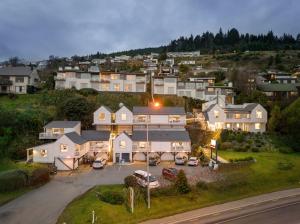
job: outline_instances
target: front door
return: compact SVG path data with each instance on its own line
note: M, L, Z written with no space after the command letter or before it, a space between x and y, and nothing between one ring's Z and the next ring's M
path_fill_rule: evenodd
M125 162L130 162L130 154L128 153L122 153L122 160Z
M120 163L120 153L116 153L115 155L116 163Z

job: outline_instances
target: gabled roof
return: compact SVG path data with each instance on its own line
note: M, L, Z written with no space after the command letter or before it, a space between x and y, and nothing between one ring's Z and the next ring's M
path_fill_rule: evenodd
M86 130L82 131L81 135L85 140L90 141L108 141L110 138L110 131L101 131L89 130Z
M184 108L182 107L166 107L156 108L146 107L136 106L134 107L133 108L133 114L136 115L184 115L186 114Z
M65 136L66 136L73 142L80 145L88 141L85 139L76 132L69 132L71 133L66 133Z
M72 128L81 123L80 121L53 121L44 126L44 128Z
M103 108L105 109L111 113L113 113L113 111L108 107L103 105L101 106L96 110L100 110L98 109Z
M151 141L163 141L161 142L168 141L190 141L190 139L189 135L187 131L149 131L148 136L148 140ZM146 141L147 139L147 132L145 131L133 131L132 138L133 141Z
M31 67L20 66L18 67L6 67L0 68L0 76L30 76L33 71L32 69L31 71Z
M225 112L231 111L246 112L250 112L258 105L260 104L257 103L244 103L246 104L238 105L228 105L224 108L223 108Z

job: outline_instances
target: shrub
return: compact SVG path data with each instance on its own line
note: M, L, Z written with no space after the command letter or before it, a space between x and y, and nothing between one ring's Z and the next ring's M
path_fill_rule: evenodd
M49 169L45 168L38 168L34 170L33 170L29 178L29 184L32 186L41 185L46 183L50 180L50 176Z
M159 188L151 189L151 194L153 197L168 196L174 196L178 194L178 191L173 187L175 186L169 186L167 187L163 187Z
M198 189L207 190L208 188L208 184L206 182L202 181L198 181L196 184L196 186Z
M135 177L131 175L130 175L124 178L124 184L126 188L131 187L132 187L136 188L138 185L137 181Z
M231 142L223 142L221 145L221 149L224 150L232 149L233 145Z
M260 151L258 147L253 147L252 150L252 152L259 152Z
M104 192L100 194L99 193L99 198L100 200L110 204L117 205L123 204L125 200L124 199L123 194L119 192L109 191L105 191L107 192Z
M293 148L292 150L291 148L286 146L283 146L279 148L279 152L282 153L289 154L287 153L292 153L293 152Z
M2 172L0 175L0 192L5 192L17 190L27 186L28 182L28 175L26 171L22 170L10 170L8 171Z
M84 88L79 90L79 94L80 94L84 96L93 95L97 95L98 93L95 89L89 88Z
M288 161L283 161L285 162L278 162L277 167L279 170L284 170L284 171L293 169L294 165L292 162Z
M185 194L191 191L191 189L189 185L185 174L183 170L180 170L178 173L177 177L175 181L175 185L174 183L175 188L179 193L184 194Z
M17 95L13 93L9 93L8 96L9 99L17 99L18 96Z
M253 157L249 156L248 157L240 158L232 158L234 159L230 158L229 161L232 162L241 162L250 161L254 161L255 159Z

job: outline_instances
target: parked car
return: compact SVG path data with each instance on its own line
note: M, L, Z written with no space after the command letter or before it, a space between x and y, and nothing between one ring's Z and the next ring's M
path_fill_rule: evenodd
M162 170L162 174L165 179L171 180L175 180L177 176L178 172L179 171L175 168L163 168Z
M104 168L104 165L105 167L107 161L105 160L107 159L101 158L96 158L94 162L92 163L92 167L95 169L99 169Z
M178 165L185 165L187 161L187 158L185 157L176 157L175 160L175 164Z
M187 164L190 166L198 166L199 164L199 159L198 161L197 157L190 157L190 158Z
M140 186L144 187L148 187L147 186L148 180L147 182L148 175L147 177L148 173L146 171L140 170L136 170L133 175L137 180L137 182ZM160 185L158 181L155 176L152 176L150 172L149 174L149 188L158 188Z
M149 164L150 166L154 166L158 165L161 161L162 160L158 157L150 157L149 160Z

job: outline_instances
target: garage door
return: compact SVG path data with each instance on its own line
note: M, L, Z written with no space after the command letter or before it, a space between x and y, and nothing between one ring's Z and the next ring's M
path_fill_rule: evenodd
M173 161L174 159L174 155L171 153L163 153L161 157L161 160L168 161Z
M145 161L146 159L146 158L145 154L140 152L141 153L135 153L133 157L133 160L138 161Z
M130 162L130 154L128 153L122 153L122 160L125 162Z

